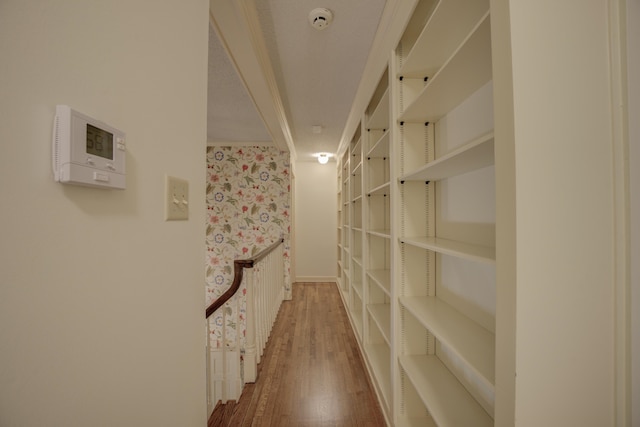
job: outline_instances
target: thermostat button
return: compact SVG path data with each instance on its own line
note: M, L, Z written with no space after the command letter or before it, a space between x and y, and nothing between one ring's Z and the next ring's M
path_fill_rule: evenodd
M109 175L107 174L96 172L94 172L94 179L95 181L108 182L109 180Z

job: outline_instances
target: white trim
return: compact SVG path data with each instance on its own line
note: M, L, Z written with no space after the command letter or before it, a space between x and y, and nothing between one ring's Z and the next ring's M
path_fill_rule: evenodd
M619 427L631 427L631 390L630 285L629 190L629 159L627 79L626 22L626 9L625 0L609 0L609 9L610 83L611 98L613 194L614 220L614 242L615 258L613 283L615 288L615 425Z
M296 173L293 168L294 163L290 162L291 167L290 176L290 211L291 213L290 218L289 249L289 291L285 298L288 300L292 300L293 296L293 291L292 286L295 281L294 276L296 269L297 250L296 246L297 224L296 217L297 219L296 200L297 199L296 192L297 184Z
M327 283L325 282L337 283L337 277L333 276L299 276L295 278L294 284L301 283Z
M271 147L276 145L271 141L263 141L255 142L239 141L215 142L207 141L207 147L230 147L247 146L256 147L267 146Z
M631 426L640 426L640 360L640 266L638 262L640 258L640 124L637 119L640 115L640 1L626 1L626 23L627 91L628 96L627 101L629 172L629 225L630 247L629 251L630 281L630 327L631 365L629 373L631 380L630 400L631 404Z

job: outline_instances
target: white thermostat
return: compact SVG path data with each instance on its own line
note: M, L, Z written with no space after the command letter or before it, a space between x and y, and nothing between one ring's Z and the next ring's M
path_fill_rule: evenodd
M55 181L63 183L104 188L125 189L126 180L125 169L125 135L122 131L78 112L65 105L57 105L53 129L53 168Z

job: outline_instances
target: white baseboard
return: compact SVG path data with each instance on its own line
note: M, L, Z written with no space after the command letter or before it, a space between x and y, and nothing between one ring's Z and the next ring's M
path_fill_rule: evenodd
M297 278L296 276L294 283L324 283L328 282L335 283L337 282L337 278L334 276L298 276Z

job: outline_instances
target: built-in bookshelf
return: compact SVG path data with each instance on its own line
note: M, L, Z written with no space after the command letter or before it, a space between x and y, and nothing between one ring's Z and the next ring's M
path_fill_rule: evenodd
M339 159L337 162L337 182L336 186L337 188L337 199L336 197L337 212L336 225L337 223L336 240L337 244L336 251L337 256L336 275L336 283L339 289L342 289L343 285L343 278L342 257L343 245L342 241L343 213L342 184L342 169Z
M365 248L365 275L364 279L366 294L365 320L366 324L365 357L372 375L380 401L387 413L392 412L393 402L392 374L391 307L391 284L390 280L391 258L391 219L390 215L391 197L390 142L390 106L389 73L387 68L382 75L375 91L364 113L365 139L364 162L365 166L363 179L366 198L364 205L363 219L365 226L364 240Z
M346 307L358 340L361 341L364 327L363 311L364 305L364 286L363 282L364 272L363 247L363 190L362 186L363 164L362 134L359 126L353 136L347 149L338 160L339 180L341 191L341 216L342 224L341 228L342 248L339 252L339 261L342 271L339 287L343 301Z
M349 286L340 286L370 374L389 423L396 426L430 426L493 425L495 393L495 199L492 74L490 9L488 0L419 0L362 114L361 123L342 158L342 209L349 208L349 250L341 250L343 270L349 264Z
M362 177L363 171L362 144L363 146L361 130L358 128L353 137L350 146L350 171L351 175L350 179L351 193L351 242L352 246L351 255L351 262L352 274L350 294L350 306L351 316L356 334L359 340L362 340L363 328L363 303L364 299L363 280L363 247L362 243L363 237L363 222L362 218L363 200Z
M341 269L341 276L339 286L342 295L349 292L350 284L350 223L350 163L349 153L347 150L338 160L340 195L341 195L340 202L340 250L338 259Z
M491 33L488 1L442 0L438 2L420 1L415 20L422 28L409 31L410 37L401 40L392 59L398 103L397 126L393 143L396 158L399 220L394 225L398 232L395 248L399 261L394 275L399 321L397 348L399 372L398 399L405 403L395 415L397 425L412 425L407 420L442 426L493 425L495 370L495 197L493 134L492 104L491 77ZM409 381L413 387L401 387Z

